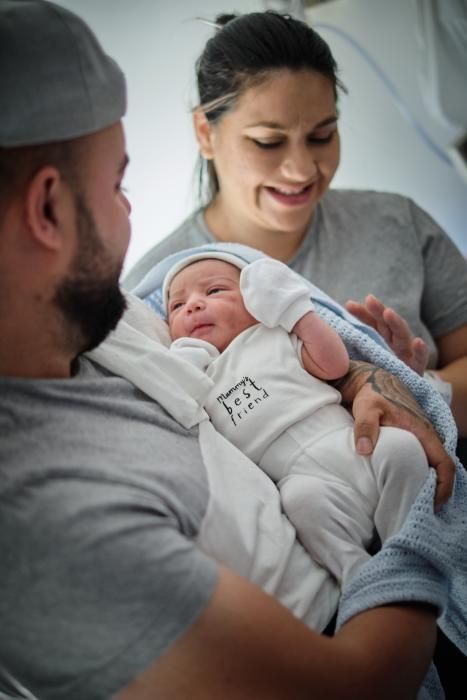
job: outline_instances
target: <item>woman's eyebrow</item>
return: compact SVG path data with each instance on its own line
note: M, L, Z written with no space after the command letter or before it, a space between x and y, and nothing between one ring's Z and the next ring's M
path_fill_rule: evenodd
M269 121L262 121L247 125L246 129L247 128L253 128L260 127L278 130L283 130L285 129L284 125L277 122ZM313 126L313 130L321 128L335 123L338 119L337 115L333 115L328 117L317 124Z

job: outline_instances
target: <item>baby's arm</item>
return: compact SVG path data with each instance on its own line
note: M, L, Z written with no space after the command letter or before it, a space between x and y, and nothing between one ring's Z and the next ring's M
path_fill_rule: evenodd
M348 371L349 359L344 343L336 332L314 312L314 306L310 299L310 287L304 279L282 263L271 258L261 258L243 268L240 277L240 288L246 308L255 318L269 328L280 326L289 332L293 332L303 341L302 358L305 369L311 374L321 379L329 380L341 377Z
M304 315L295 325L291 331L302 340L302 361L305 368L309 373L321 379L328 380L336 379L345 375L349 369L349 357L343 342L337 333L322 319L313 310Z

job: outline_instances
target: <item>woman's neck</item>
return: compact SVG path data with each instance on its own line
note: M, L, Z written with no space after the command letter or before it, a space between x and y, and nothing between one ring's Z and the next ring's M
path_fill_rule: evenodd
M215 199L204 211L205 221L210 231L219 241L234 242L254 247L274 258L287 263L296 253L302 242L308 227L299 231L271 231L249 221L244 221L239 213L230 211L224 207Z

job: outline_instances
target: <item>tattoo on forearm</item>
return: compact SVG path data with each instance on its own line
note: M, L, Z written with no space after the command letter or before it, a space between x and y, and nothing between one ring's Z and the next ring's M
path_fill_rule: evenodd
M349 364L349 370L347 374L336 380L330 382L337 390L341 392L343 396L343 400L347 400L347 396L351 396L350 401L352 400L356 392L355 387L357 383L361 386L367 381L369 376L370 376L376 371L376 367L368 363L362 361L358 362L352 359ZM361 382L360 378L364 375L366 375L365 380Z
M348 374L332 383L335 388L341 392L343 404L347 405L351 404L358 390L365 384L370 384L373 390L396 406L407 411L427 426L431 425L414 397L404 384L388 371L365 362L351 361Z

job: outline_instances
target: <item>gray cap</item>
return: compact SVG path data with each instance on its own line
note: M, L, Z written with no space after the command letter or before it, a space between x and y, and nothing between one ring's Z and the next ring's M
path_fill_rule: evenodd
M124 75L115 61L106 55L93 33L79 17L62 7L44 0L0 0L0 147L13 147L48 143L72 139L99 131L119 121L126 111L126 88Z

